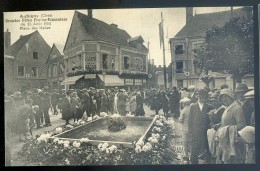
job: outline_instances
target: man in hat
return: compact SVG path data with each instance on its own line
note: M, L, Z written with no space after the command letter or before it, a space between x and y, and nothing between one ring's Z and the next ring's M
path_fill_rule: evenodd
M250 125L251 116L251 112L252 114L254 107L253 109L251 105L250 105L248 100L246 99L245 99L244 95L249 91L247 85L244 83L237 83L236 86L235 92L237 99L238 103L241 107L243 109L246 121L246 125Z
M199 97L198 102L191 104L190 109L190 113L188 123L188 132L190 136L191 140L191 164L198 164L198 158L199 154L204 153L205 155L205 159L206 163L210 163L210 154L208 145L207 140L207 131L210 121L208 116L208 112L214 108L213 106L207 103L208 99L208 92L206 89L202 89L198 91Z
M126 95L124 94L124 90L122 89L120 89L118 96L117 104L117 108L120 115L124 116L126 113L125 109L126 105Z
M218 125L221 121L221 118L223 113L225 109L225 107L218 101L218 97L220 94L220 92L218 91L214 92L210 97L210 104L215 108L209 112L210 124L210 126L214 128L217 123Z
M221 125L220 129L226 126L236 126L237 131L241 130L242 129L246 126L246 123L243 109L242 109L238 103L235 98L235 95L233 91L228 89L222 89L220 93L219 100L226 108L222 116L221 121ZM220 160L226 164L231 164L240 163L244 160L244 158L237 154L241 154L242 155L244 147L240 144L236 144L236 149L240 150L239 151L236 151L237 155L232 157L233 158L228 158L223 160L223 158L218 158L221 156L217 155L217 160Z
M42 104L43 102L42 107L44 116L45 124L44 126L49 127L47 126L51 126L50 118L49 114L48 110L49 112L49 108L51 108L51 96L49 92L48 91L48 86L44 86L43 89L43 100Z

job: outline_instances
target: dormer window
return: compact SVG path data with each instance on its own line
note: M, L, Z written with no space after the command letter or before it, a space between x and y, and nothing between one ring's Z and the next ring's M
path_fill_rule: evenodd
M33 52L33 59L38 59L39 57L39 56L38 52Z

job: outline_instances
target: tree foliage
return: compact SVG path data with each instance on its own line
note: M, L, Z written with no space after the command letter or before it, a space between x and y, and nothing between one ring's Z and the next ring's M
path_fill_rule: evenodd
M240 82L242 77L247 74L252 74L254 71L254 56L253 29L253 19L252 8L244 8L246 15L240 18L233 18L222 27L213 26L212 29L207 31L206 36L206 40L200 48L195 50L195 57L194 62L195 70L199 76L203 71L207 71L212 70L213 72L217 72L225 74L231 74L236 81Z

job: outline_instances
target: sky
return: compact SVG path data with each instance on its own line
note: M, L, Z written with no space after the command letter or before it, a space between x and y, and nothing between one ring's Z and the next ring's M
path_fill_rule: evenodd
M127 31L131 37L139 36L140 35L143 37L145 46L148 47L148 41L150 42L149 55L150 59L154 59L155 65L163 65L163 52L161 47L160 49L159 34L159 29L158 25L161 21L161 12L163 13L164 23L164 36L166 55L166 65L169 65L171 59L169 43L169 39L173 37L185 26L186 20L186 13L185 8L145 8L141 9L140 8L136 9L93 9L93 17L109 24L113 23L118 25L118 28L123 29ZM74 14L74 10L61 10L59 11L54 11L8 12L4 12L4 32L8 29L11 33L11 44L12 44L19 39L20 35L25 35L29 34L33 32L32 27L30 27L30 30L26 30L20 29L22 21L21 15L39 15L39 19L42 14L44 19L47 15L52 15L52 18L67 18L67 21L56 21L51 23L50 29L37 29L45 40L51 47L53 43L65 44L67 37L71 24L72 19ZM221 11L230 10L230 7L193 7L194 14L210 13L215 12ZM76 10L87 15L87 9L83 10ZM15 20L13 19L19 20L20 18L20 22L9 22L6 20ZM44 21L39 23L44 24Z

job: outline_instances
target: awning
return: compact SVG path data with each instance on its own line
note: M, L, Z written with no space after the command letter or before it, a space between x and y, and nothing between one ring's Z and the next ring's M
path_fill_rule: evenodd
M96 79L96 74L86 74L84 78L87 79Z
M61 85L70 84L75 84L77 80L78 80L84 76L85 75L80 75L78 76L69 77L65 78L65 79L62 83L61 81Z
M124 86L124 80L120 79L117 75L105 75L105 86ZM104 76L100 74L98 75L100 79L104 82L103 77Z

